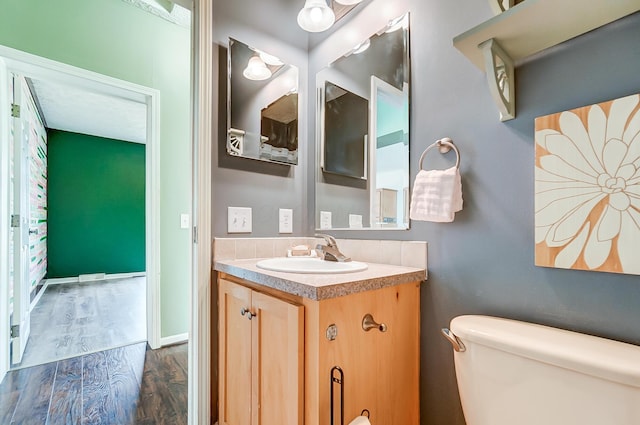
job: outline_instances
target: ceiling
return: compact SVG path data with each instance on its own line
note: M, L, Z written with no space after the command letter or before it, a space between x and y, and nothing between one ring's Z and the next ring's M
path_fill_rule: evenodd
M114 94L95 92L90 89L67 85L62 83L29 78L29 85L45 122L47 128L72 132L137 143L146 143L146 135L147 109L144 103L124 98Z

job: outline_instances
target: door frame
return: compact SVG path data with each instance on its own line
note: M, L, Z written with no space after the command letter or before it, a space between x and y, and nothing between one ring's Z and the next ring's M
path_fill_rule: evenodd
M218 145L214 141L217 134L219 124L215 118L217 111L214 102L218 95L216 82L218 77L215 64L218 63L217 50L212 40L213 16L213 0L193 0L192 19L192 149L193 213L194 235L192 249L192 281L190 287L190 321L188 353L188 424L193 425L210 425L212 417L212 397L218 393L211 388L212 376L217 376L216 353L217 342L212 338L212 334L217 328L217 286L212 280L212 218L212 166L215 150L211 148Z
M147 130L145 148L145 229L146 267L147 341L152 349L161 347L160 320L160 121L160 90L154 89L41 57L0 45L0 59L6 64L7 74L13 72L29 77L52 80L61 83L121 97L146 104L147 108ZM9 352L8 323L8 313L9 301L7 296L0 304L0 381L9 368L9 358L4 355ZM8 252L8 243L9 219L1 219L0 224L0 266L7 263ZM0 151L0 181L8 182L8 161L2 147ZM5 273L6 267L1 267L0 288L3 294L8 294L8 273ZM4 198L0 202L0 219L9 213ZM8 115L0 117L0 124L8 120ZM0 141L9 136L3 132L0 136ZM6 189L1 185L0 195L4 195ZM0 105L0 113L9 108Z

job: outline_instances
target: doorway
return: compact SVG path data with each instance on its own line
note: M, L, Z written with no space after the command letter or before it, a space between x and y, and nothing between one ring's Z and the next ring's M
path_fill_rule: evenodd
M160 344L158 288L159 282L159 246L152 242L159 240L159 200L157 195L159 183L159 156L158 152L159 138L159 91L45 59L12 49L0 46L0 98L8 98L9 74L20 75L32 80L45 81L87 92L98 97L107 97L117 103L123 102L143 108L144 140L144 258L146 287L143 291L144 310L143 315L146 326L146 339L152 348L158 348ZM22 295L20 309L25 313L16 320L21 326L21 330L13 333L14 346L24 346L27 332L22 326L29 322L31 301L30 278L11 279L8 267L0 267L0 290L4 294L9 294L9 282L15 281L13 302L7 297L3 297L0 309L0 377L4 376L9 367L10 336L8 331L12 308L16 311L15 294ZM3 114L1 131L0 171L2 179L0 216L9 218L11 207L8 202L10 189L8 185L11 167L8 146L10 121L3 116L10 116L10 111L0 110ZM9 220L2 220L0 227L0 266L9 266L11 254L7 248L12 237ZM111 276L95 273L73 278L93 283ZM16 233L28 235L30 223L25 218L25 223L12 223L18 225ZM25 264L22 260L16 259L13 264ZM113 102L107 108L113 108ZM126 276L114 276L122 279ZM45 293L44 287L40 292Z

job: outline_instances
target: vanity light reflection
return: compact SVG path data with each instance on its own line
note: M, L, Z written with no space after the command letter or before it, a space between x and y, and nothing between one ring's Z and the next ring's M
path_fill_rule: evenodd
M244 69L243 74L244 77L250 80L259 81L268 79L272 76L272 72L267 68L266 64L261 57L257 53L250 58L246 68Z

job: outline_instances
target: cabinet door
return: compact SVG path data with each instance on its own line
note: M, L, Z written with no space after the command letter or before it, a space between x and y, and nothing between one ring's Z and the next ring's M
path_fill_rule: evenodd
M252 310L256 315L252 321L253 368L252 405L257 406L252 415L251 425L303 425L303 407L304 323L303 308L264 294L253 292L252 297Z
M365 409L369 409L372 424L381 425L419 425L419 341L420 296L418 283L413 283L388 287L321 301L319 305L318 328L314 338L306 338L318 341L317 349L319 360L318 375L319 397L317 404L317 421L311 414L306 425L325 425L329 423L330 390L329 381L332 366L340 366L344 373L344 402L345 422L349 423ZM362 327L363 316L370 313L377 322L386 324L385 333L375 329L364 331ZM334 323L338 330L337 338L331 342L324 337L325 328ZM339 408L335 410L334 423L338 421ZM340 407L339 398L335 397L335 406Z
M248 320L246 314L241 314L243 309L248 311L251 307L252 290L222 279L219 282L219 380L220 392L219 421L221 425L249 425L251 421L252 385L251 342L251 330L252 322Z

